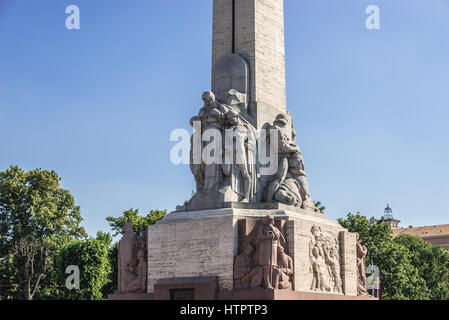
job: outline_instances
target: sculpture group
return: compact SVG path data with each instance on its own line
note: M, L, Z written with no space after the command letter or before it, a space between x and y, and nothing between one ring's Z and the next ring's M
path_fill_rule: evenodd
M311 232L311 239L309 249L309 253L311 264L311 270L313 274L313 278L311 290L315 291L339 293L343 293L341 273L341 258L338 240L332 236L326 233L321 231L321 228L317 226L313 226Z
M275 225L273 216L267 216L264 222L258 225L245 242L245 246L241 254L235 258L234 269L234 289L238 290L245 289L255 289L260 288L272 290L276 290L292 289L291 277L294 273L292 258L285 253L285 247L286 243L284 235Z
M195 180L197 188L196 194L190 203L194 203L197 199L210 198L217 194L228 195L227 199L222 198L216 201L251 203L277 202L298 208L315 210L315 205L310 196L303 158L299 146L295 143L296 133L286 114L279 114L272 124L267 124L262 130L257 130L248 119L245 95L232 89L225 94L226 102L222 103L217 100L214 93L209 91L204 93L202 97L204 105L196 116L191 119L191 124L195 129L195 133L191 138L190 168ZM260 161L261 152L273 153L270 158L274 163L268 164L275 168L274 172L261 179L263 175Z

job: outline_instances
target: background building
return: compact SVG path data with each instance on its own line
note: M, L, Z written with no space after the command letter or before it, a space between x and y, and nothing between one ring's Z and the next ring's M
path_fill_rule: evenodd
M449 224L443 225L426 226L418 227L409 226L408 228L400 228L399 225L401 221L396 219L394 219L392 210L390 206L391 205L387 205L384 215L385 223L389 225L393 232L393 236L396 237L405 234L416 236L421 238L425 241L433 245L440 246L449 251Z

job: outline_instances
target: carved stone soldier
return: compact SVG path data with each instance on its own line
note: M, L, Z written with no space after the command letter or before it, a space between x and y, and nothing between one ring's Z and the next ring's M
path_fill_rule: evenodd
M256 161L255 157L256 139L250 125L246 123L244 119L240 117L238 113L231 109L226 115L227 128L225 134L225 162L223 165L223 173L231 178L231 187L236 193L240 194L240 202L250 202L255 194L256 176ZM237 187L238 181L241 181L240 188Z
M274 289L273 280L273 275L274 271L278 266L278 248L281 243L285 243L285 240L280 230L275 227L274 222L274 217L269 215L266 219L263 225L261 225L257 231L257 264L263 268L263 287L266 289Z
M211 129L209 133L214 135L214 141L203 142L201 137L197 143L201 143L201 150L211 144L213 144L213 151L214 149L213 159L217 160L210 164L205 164L203 159L201 159L201 163L193 163L195 138L191 140L191 163L190 167L198 187L202 189L196 191L198 192L205 190L218 189L221 179L221 165L223 158L223 145L221 140L222 132L225 122L225 115L229 110L226 106L222 105L216 101L215 95L209 91L205 91L202 96L204 106L199 112L199 114L191 119L191 125L193 126L195 122L201 122L201 135L203 135Z
M309 192L308 182L306 177L303 158L301 154L301 151L295 141L296 133L292 127L292 139L284 132L287 128L288 120L284 114L279 114L270 129L276 131L278 140L278 158L279 160L278 171L274 179L267 188L266 201L271 202L276 201L288 205L307 209L316 210L315 205L311 199Z

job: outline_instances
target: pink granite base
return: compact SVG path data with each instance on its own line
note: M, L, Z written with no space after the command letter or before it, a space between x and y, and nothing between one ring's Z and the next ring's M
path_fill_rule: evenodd
M308 301L343 300L376 301L379 299L370 296L361 297L353 296L348 296L336 294L331 294L312 292L306 292L283 290L239 290L237 291L219 291L217 294L217 300L264 300L268 301L273 300L299 300Z
M136 294L122 294L116 293L118 294L114 294L108 295L108 300L113 301L146 301L153 300L153 294L144 293L142 294L134 293Z
M350 300L355 301L378 301L378 299L371 296L360 297L311 292L305 292L282 290L242 290L232 291L220 290L208 297L201 295L195 299L200 301L209 300L217 300L240 301L320 301L327 301L331 300L338 301ZM108 300L115 301L130 301L169 300L169 296L159 296L155 300L153 294L113 294L108 296ZM201 292L204 293L202 289Z

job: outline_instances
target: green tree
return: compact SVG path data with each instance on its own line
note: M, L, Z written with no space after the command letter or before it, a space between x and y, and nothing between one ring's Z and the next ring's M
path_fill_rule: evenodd
M315 206L320 212L324 214L326 209L326 207L322 205L321 201L317 201L313 203L315 204Z
M124 211L122 217L107 217L106 220L110 223L111 229L115 232L114 237L120 234L124 234L124 227L125 223L130 222L133 224L134 230L137 233L144 231L148 226L154 224L161 219L167 214L166 210L161 211L159 210L151 210L149 214L145 216L139 216L139 210L129 209L131 210Z
M379 268L381 273L383 288L383 299L388 300L427 300L430 298L429 291L424 280L420 276L417 268L412 263L412 259L410 251L406 248L398 244L393 241L389 241L382 246L374 262Z
M417 268L419 275L426 283L430 295L429 298L433 300L449 300L449 253L441 247L431 245L423 240L421 238L409 235L402 235L394 239L396 243L401 245L409 250L411 257L411 262L413 266Z
M104 242L108 248L110 247L113 241L113 238L110 233L99 231L98 231L96 235L96 240L98 240Z
M108 258L111 268L111 270L108 281L104 287L103 288L103 295L106 296L110 294L116 293L118 289L118 282L117 284L118 276L118 242L117 242L110 246L110 247L108 251Z
M99 231L96 236L96 240L102 241L107 246L108 250L108 259L110 266L110 272L108 276L108 280L102 289L103 296L106 297L110 294L117 292L118 286L117 287L118 271L118 242L113 244L113 238L110 233L106 233L101 231Z
M408 249L401 245L393 241L393 236L390 227L384 223L383 219L379 220L375 218L368 219L359 213L356 215L349 213L346 219L338 219L339 223L351 232L356 232L360 234L360 242L367 247L368 251L366 262L370 264L371 260L380 270L383 283L383 298L387 300L420 300L429 299L429 291L424 280L420 275L417 268L412 262L412 255Z
M70 289L61 290L61 298L65 300L102 300L105 298L103 294L103 289L108 282L111 272L111 267L108 258L108 246L104 241L92 239L74 241L63 247L58 257L57 262L59 273L59 282L64 285L68 275L64 272L68 266L78 266L80 273L80 289Z
M0 257L12 255L12 262L15 270L11 275L12 279L0 284L4 290L9 291L17 298L31 300L39 291L40 283L46 281L52 270L52 264L60 246L65 244L73 239L77 239L87 236L80 224L82 220L79 207L75 205L74 199L70 192L60 187L60 179L57 172L39 169L26 172L16 166L12 166L7 170L0 173ZM5 289L11 282L18 286L15 291L12 285Z
M8 255L0 259L0 300L5 300L14 295L18 291L18 286L15 280L17 277L16 273L16 269L14 266L13 258L12 254L8 254Z
M346 219L338 219L338 221L342 226L350 231L359 233L361 242L368 250L368 252L366 260L369 262L374 259L380 254L382 247L393 240L393 235L389 226L384 223L383 219L379 220L373 217L374 218L369 219L359 213L355 214L349 213Z

